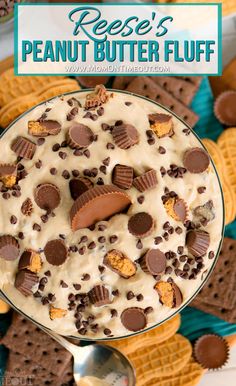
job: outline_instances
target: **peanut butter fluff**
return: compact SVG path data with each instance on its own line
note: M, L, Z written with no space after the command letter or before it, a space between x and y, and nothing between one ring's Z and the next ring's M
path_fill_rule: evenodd
M127 93L107 91L103 86L97 86L93 91L82 91L55 98L34 108L15 121L2 137L0 143L0 285L3 292L17 308L36 321L61 334L94 339L126 336L154 326L170 317L196 294L211 270L216 258L222 237L223 223L223 200L219 181L209 156L194 133L178 118L162 107L146 99Z

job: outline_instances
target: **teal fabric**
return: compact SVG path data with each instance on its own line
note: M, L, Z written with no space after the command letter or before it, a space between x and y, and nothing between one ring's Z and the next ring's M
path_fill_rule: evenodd
M223 321L218 318L213 316L189 307L186 307L181 314L182 318L182 322L180 332L182 334L191 340L194 340L202 334L211 332L220 334L221 335L230 335L236 333L236 324L233 325ZM214 116L213 111L213 106L214 102L208 79L204 78L200 86L199 90L192 103L192 109L201 117L195 128L196 133L202 138L207 137L216 140L223 129L221 125ZM1 384L1 374L3 374L5 367L7 355L7 351L4 347L0 345L0 386ZM0 315L0 334L4 334L10 322L10 316L9 315ZM236 238L236 221L226 227L226 235L232 238Z

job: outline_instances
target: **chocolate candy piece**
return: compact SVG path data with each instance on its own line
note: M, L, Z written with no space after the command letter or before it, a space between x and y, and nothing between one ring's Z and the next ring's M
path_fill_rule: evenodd
M108 76L78 76L76 78L83 87L88 88L93 88L98 84L105 84L109 81L110 77Z
M117 187L113 185L104 185L102 186L97 186L85 192L80 196L76 200L73 205L70 212L71 224L72 230L75 231L79 229L87 228L92 225L99 221L104 220L122 211L128 207L132 203L128 195Z
M101 84L96 86L94 92L89 94L86 96L85 109L88 109L97 107L107 102L109 98L109 96L105 87Z
M69 185L71 196L73 200L76 200L80 195L88 190L93 187L93 183L87 178L82 178L84 177L77 179L71 179L69 183Z
M28 198L22 203L21 210L22 214L26 216L30 216L32 214L33 210L33 204L30 198Z
M13 164L0 164L0 180L4 185L5 187L9 188L13 187L16 183L17 173L17 165Z
M157 291L159 295L159 299L162 304L168 307L172 308L176 308L180 306L183 300L183 297L181 292L179 288L176 284L172 282L168 282L160 281L154 287Z
M186 220L188 211L187 208L187 206L184 200L177 197L171 197L167 199L167 200L164 204L164 206L168 215L172 217L174 220L183 222Z
M59 308L57 308L52 305L50 305L49 314L51 320L53 320L57 318L62 318L66 316L67 314L67 310Z
M236 92L233 90L229 90L222 92L217 98L214 107L214 112L217 119L223 124L227 126L231 126L232 127L236 125L236 114L235 110L236 100Z
M157 185L158 180L157 182L156 170L152 169L147 172L135 178L134 177L133 184L138 191L139 189L140 193L153 188Z
M66 246L63 240L59 239L55 239L55 240L48 241L46 245L45 244L44 253L46 258L49 263L55 266L59 266L63 264L66 260L68 255L68 251Z
M197 207L193 209L194 220L200 221L202 223L207 223L215 219L215 209L212 200L209 200L203 205Z
M32 142L26 138L21 136L19 136L13 143L11 147L11 148L17 155L17 156L21 157L25 159L32 159L35 153L36 149L36 144Z
M69 129L67 137L67 141L69 146L73 149L85 148L89 146L93 141L94 137L94 135L91 129L87 126L83 124L79 123L74 123Z
M4 259L5 260L16 260L19 254L19 244L17 240L13 236L9 235L2 235L4 236L0 236L0 257Z
M127 149L136 144L139 142L139 134L137 130L133 125L127 124L122 124L114 127L112 131L113 140L118 147L122 149Z
M208 369L219 369L223 367L227 363L229 356L229 347L227 341L218 335L212 334L207 334L202 336L195 342L194 346L193 355L196 360L203 368Z
M29 121L28 124L28 131L32 136L39 137L44 137L50 135L57 135L61 131L61 127L60 123L54 120L41 120L39 121Z
M108 304L112 303L111 302L108 289L105 286L101 285L97 285L91 289L88 293L89 299L92 304L96 307L99 307Z
M184 153L183 162L185 168L191 173L201 173L205 171L208 167L210 163L210 159L207 153L204 149L196 147L192 148L191 148Z
M193 256L197 257L204 256L206 253L210 243L210 237L209 233L206 232L201 230L192 230L187 233L186 239L186 243L188 250Z
M39 185L38 185L34 193L34 198L36 203L40 208L45 210L50 211L54 210L60 203L61 198L60 195L60 191L57 186L56 186L52 184L47 183Z
M133 168L129 166L119 164L115 166L113 170L112 181L115 185L122 189L130 189L132 185L133 179Z
M154 221L151 215L145 212L141 212L134 215L129 219L128 224L128 229L130 233L139 238L143 238L149 236L153 230L154 226Z
M136 307L132 307L124 310L121 315L121 321L124 326L127 330L135 332L141 330L145 328L147 324L147 319L144 310L140 308Z
M124 254L120 251L114 249L110 251L105 255L103 263L113 271L115 272L122 277L127 279L135 275L136 271L136 265Z
M24 251L20 258L18 266L18 269L21 270L26 269L32 272L36 273L40 272L42 265L42 261L40 255L35 251L31 250L27 250L25 251Z
M166 257L164 253L158 249L149 249L144 256L143 256L139 259L139 263L143 271L150 274L155 275L161 274L165 272L166 266Z
M150 125L150 127L154 132L156 134L158 138L166 137L167 136L171 136L174 134L172 116L167 114L159 113L155 113L153 114L149 114L148 117Z
M16 273L15 282L14 284L16 289L20 291L24 296L28 296L32 294L32 288L37 284L39 280L38 276L34 273L27 270L22 270Z

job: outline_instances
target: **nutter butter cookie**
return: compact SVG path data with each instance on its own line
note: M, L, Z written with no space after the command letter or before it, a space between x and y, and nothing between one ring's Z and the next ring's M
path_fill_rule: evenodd
M52 99L29 111L6 131L0 140L0 285L3 292L14 305L37 322L57 333L91 340L117 338L151 328L171 317L195 295L214 265L222 235L223 221L223 208L221 191L215 170L207 153L194 133L179 119L160 105L132 94L109 91L99 85L96 90L76 92ZM139 90L146 95L146 90Z

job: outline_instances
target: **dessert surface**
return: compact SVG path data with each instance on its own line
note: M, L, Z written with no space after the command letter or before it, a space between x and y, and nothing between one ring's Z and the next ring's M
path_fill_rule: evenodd
M0 284L4 292L17 307L40 323L64 335L75 335L93 339L125 336L153 326L169 317L196 292L212 266L222 238L223 217L222 196L218 178L207 154L194 134L181 121L159 106L145 99L119 92L108 92L102 87L97 87L94 92L77 92L42 104L23 116L11 126L0 141L0 179L1 183L0 206Z

